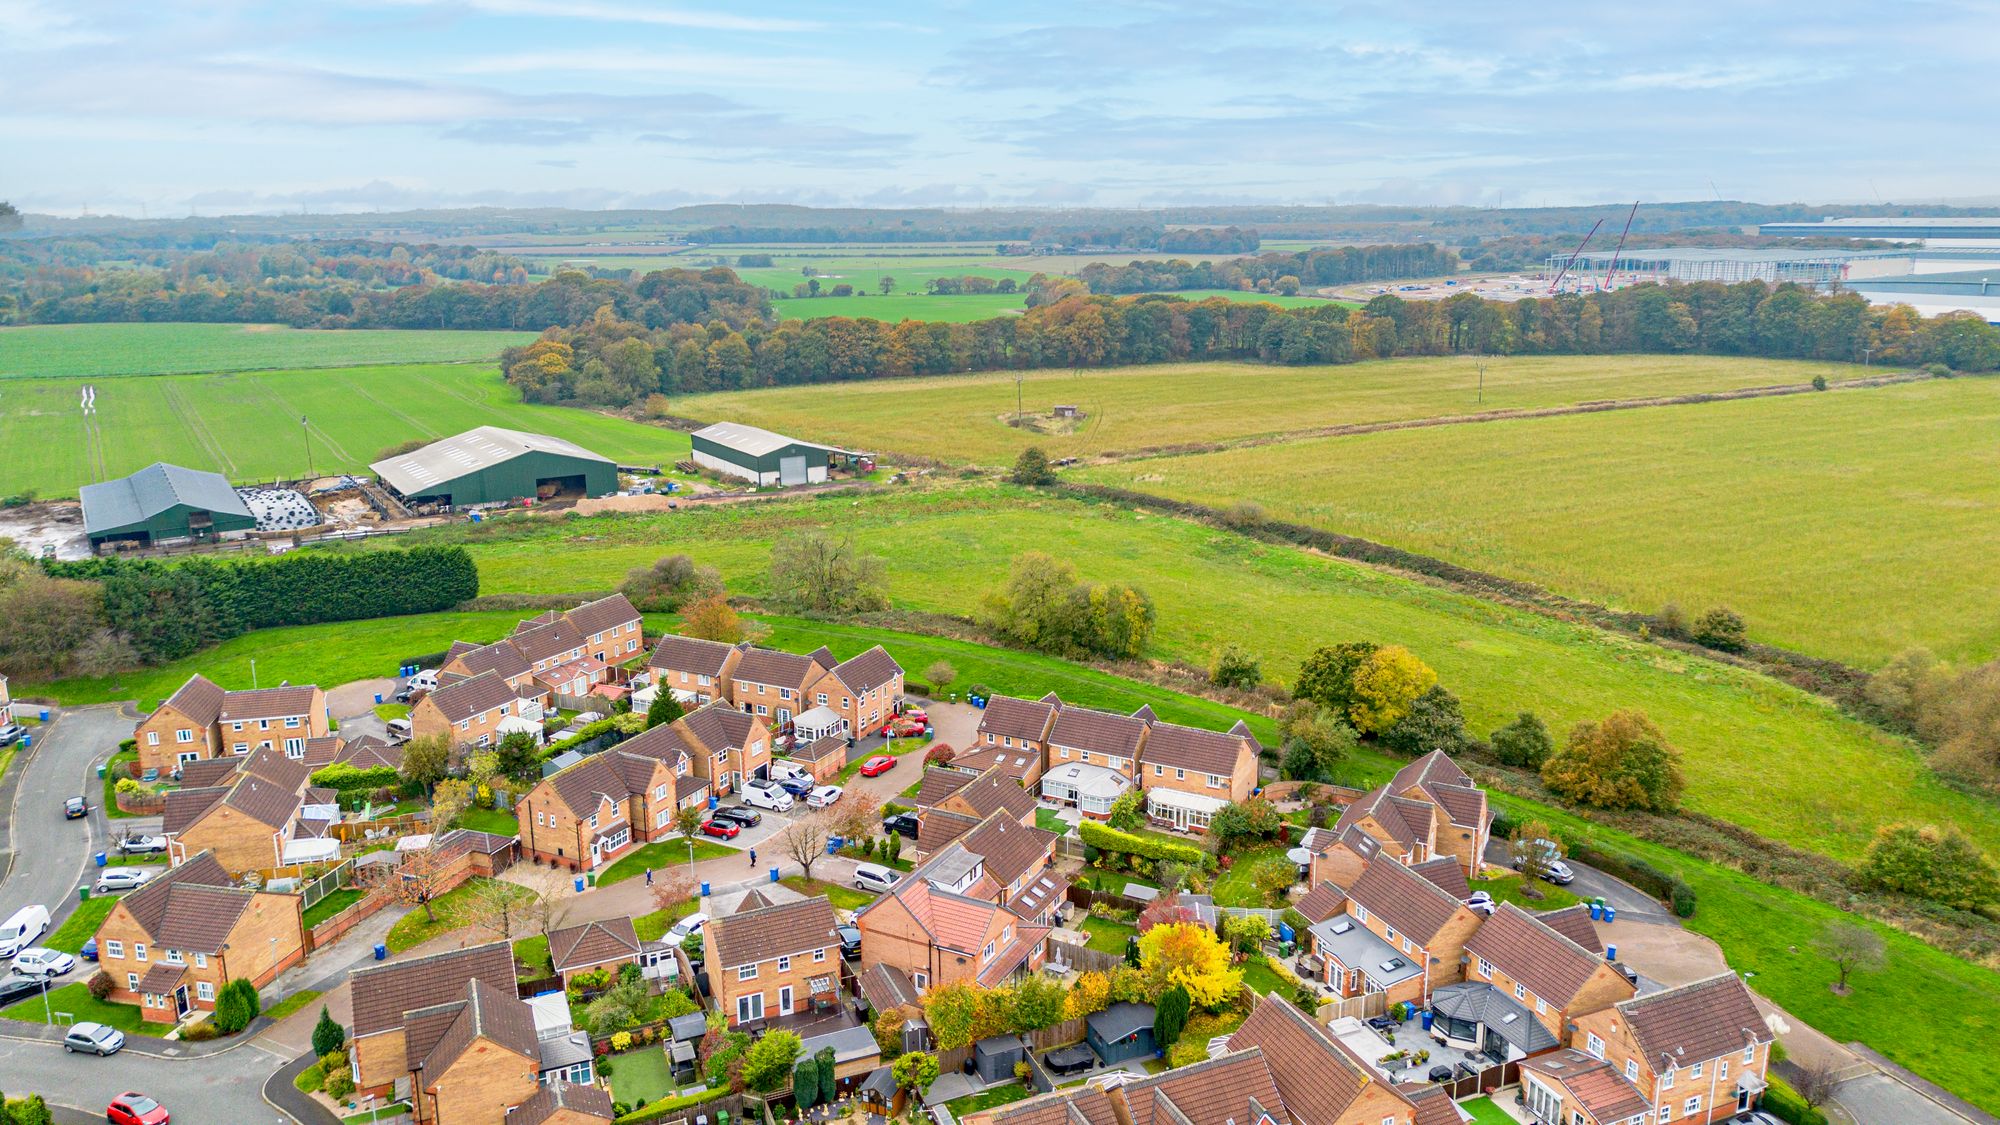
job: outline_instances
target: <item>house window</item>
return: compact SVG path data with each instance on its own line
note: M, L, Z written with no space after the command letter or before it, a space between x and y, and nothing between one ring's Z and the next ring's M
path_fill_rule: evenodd
M994 943L989 942L985 946L982 955L982 961L990 961L993 957L996 951Z
M284 725L288 728L297 729L300 725L300 718L297 716L289 716L285 718Z
M768 706L760 703L756 707L756 713L760 716L764 716L769 714Z
M204 980L197 982L197 996L199 1000L212 1002L214 998L214 987L212 982Z
M1165 771L1163 766L1156 764L1154 769L1155 769L1155 777L1163 777Z
M247 743L239 742L234 744L233 751L236 755L244 755L248 753L249 748Z
M759 992L746 995L738 998L737 1005L737 1015L739 1023L753 1022L761 1019L763 1015L764 1001L763 994Z
M1635 1059L1628 1059L1625 1064L1625 1075L1628 1080L1636 1084L1639 1076L1638 1067L1637 1063Z
M1068 760L1070 756L1070 749L1066 748L1060 748L1060 755L1063 760Z
M266 731L270 729L270 719L261 719L259 722L259 730Z
M1477 971L1480 976L1490 978L1493 970L1491 964L1483 957L1478 959L1477 967Z
M127 976L128 990L136 991L139 983L139 975L134 972L128 972Z
M287 756L294 759L303 758L304 739L293 737L285 739L284 745Z
M241 732L243 729L243 723L240 721L236 721L232 723L232 731L237 732Z
M1535 1003L1537 1015L1546 1015L1547 1011L1547 1007L1545 1003L1541 998L1537 997Z
M1218 789L1223 787L1223 779L1220 775L1207 775L1207 788Z
M781 972L789 971L791 958L788 955L777 958L777 970Z
M1604 1056L1604 1042L1596 1033L1590 1033L1587 1040L1587 1049L1589 1054L1601 1060Z
M207 962L205 953L197 953L195 956L195 964L197 968L207 968Z
M1181 768L1177 768L1175 771L1176 780L1185 780L1186 775L1185 770Z
M827 693L822 692L816 694L816 701L818 705L824 706L828 704L829 700Z
M701 686L709 686L711 683L711 677L705 674L701 674L697 676L697 683ZM683 673L683 680L685 680L685 673Z
M1699 1112L1701 1101L1700 1095L1696 1095L1686 1099L1683 1109L1683 1116L1690 1117L1694 1116Z
M506 716L509 712L510 704L503 704L498 707L498 714L501 716ZM579 681L577 686L581 686L581 681Z
M163 950L163 957L165 962L169 964L178 965L185 963L181 951L170 948Z
M670 810L662 808L656 812L655 823L656 828L664 827L668 820Z
M599 814L593 812L588 819L588 826L592 829L596 829L599 825Z
M491 740L491 735L487 733L482 733L475 741L478 746L484 747L490 744Z
M1676 1076L1676 1072L1671 1066L1661 1077L1660 1084L1662 1089L1670 1089L1674 1087Z
M189 729L176 730L176 742L188 743L193 741L193 730Z
M816 963L824 962L826 958L826 950L822 948L814 950L813 955L813 961Z
M1354 903L1355 911L1355 916L1357 920L1366 923L1369 918L1367 909L1361 903Z
M1517 999L1525 999L1527 992L1523 984L1516 982L1514 986L1514 994Z
M1699 1062L1694 1063L1691 1069L1691 1078L1696 1079L1702 1079L1705 1062Z
M124 955L123 944L121 940L108 940L105 944L105 954L110 957L115 958L122 958Z
M462 732L469 730L469 719L460 719L457 724L458 729Z
M1393 944L1398 940L1398 936L1394 928L1385 925L1385 936L1386 940Z
M148 961L147 946L145 942L134 942L134 957L137 961L144 962Z
M1754 1065L1755 1059L1755 1042L1745 1048L1743 1054L1743 1061L1745 1065Z
M1728 1077L1729 1064L1727 1059L1718 1059L1717 1081L1726 1081Z
M758 978L759 967L756 963L738 967L738 981L746 981Z
M1671 1121L1671 1105L1661 1105L1658 1109L1658 1121L1663 1123Z
M928 987L928 974L921 971L912 972L912 980L915 987L920 991Z
M667 793L667 786L660 785L655 787L654 796L655 800L665 800Z
M147 731L147 744L150 746L156 746L160 744L159 733L156 731Z
M788 688L780 688L780 696L781 700L790 700L792 697L792 691Z

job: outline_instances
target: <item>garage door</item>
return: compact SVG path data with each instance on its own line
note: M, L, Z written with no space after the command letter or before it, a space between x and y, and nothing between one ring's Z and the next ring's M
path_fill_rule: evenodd
M787 486L807 483L807 460L804 455L792 457L782 457L780 461L780 476L781 484Z

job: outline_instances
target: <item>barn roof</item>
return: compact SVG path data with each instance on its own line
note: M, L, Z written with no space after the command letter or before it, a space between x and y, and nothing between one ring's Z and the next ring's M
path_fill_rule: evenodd
M547 453L611 464L611 460L564 439L491 426L483 426L443 439L409 453L372 463L369 468L381 479L403 494L421 493L439 485L500 464L529 453Z
M222 515L240 516L247 528L256 522L243 500L221 474L157 462L126 477L83 486L80 490L86 533L96 535L127 529L181 504Z

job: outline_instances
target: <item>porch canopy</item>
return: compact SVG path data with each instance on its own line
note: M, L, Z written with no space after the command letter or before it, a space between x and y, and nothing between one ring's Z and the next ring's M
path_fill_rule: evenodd
M844 731L844 721L835 710L827 706L818 706L795 717L793 721L793 734L798 741L811 742L825 737L841 735Z

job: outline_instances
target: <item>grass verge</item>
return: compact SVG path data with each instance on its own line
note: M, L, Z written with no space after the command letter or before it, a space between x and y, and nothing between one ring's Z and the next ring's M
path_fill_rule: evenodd
M858 910L874 900L875 896L863 891L836 883L793 875L780 879L782 884L804 895L826 897L835 908L843 910Z
M641 875L649 868L661 870L689 863L689 844L679 839L647 843L623 856L598 875L598 886L607 886ZM694 862L740 855L740 850L707 840L693 841Z
M489 884L503 888L505 893L524 903L533 898L534 892L518 884L482 878L475 878L433 899L430 904L433 921L420 906L396 922L387 933L386 942L391 952L399 952L476 922L473 908L482 887Z
M319 990L305 989L293 994L276 1004L266 1008L263 1014L275 1022L287 1018L320 999L324 994Z
M93 936L117 904L118 898L108 895L94 897L81 903L43 943L47 947L74 954L79 953L84 943Z
M0 1011L0 1017L31 1023L45 1023L47 1011L72 1014L75 1022L95 1022L116 1028L129 1034L160 1036L173 1028L168 1023L149 1023L143 1019L141 1008L137 1005L97 1000L90 995L86 982L74 982L48 991L46 1007L40 994Z

